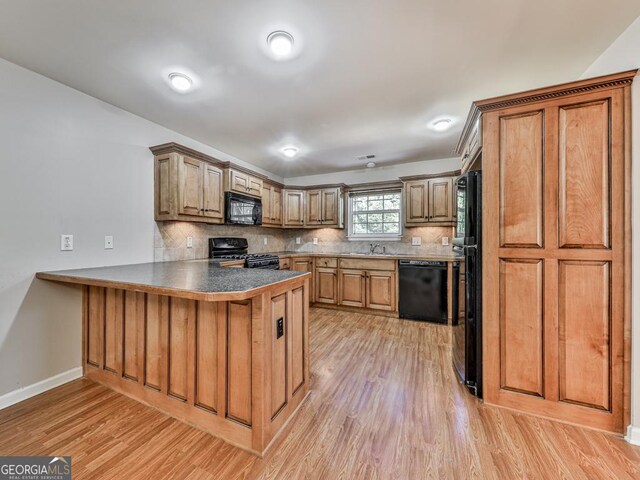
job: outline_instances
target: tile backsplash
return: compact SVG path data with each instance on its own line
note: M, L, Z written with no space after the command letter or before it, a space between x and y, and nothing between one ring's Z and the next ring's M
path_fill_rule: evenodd
M285 247L285 239L281 230L276 228L224 225L213 225L185 222L156 222L154 245L154 261L166 261L208 258L208 237L247 237L250 252L255 253L282 251ZM193 248L187 248L187 239L190 235L193 239ZM263 244L266 237L267 245Z
M154 245L154 261L163 261L199 259L208 257L208 238L219 236L235 236L247 238L250 252L255 253L286 251L294 251L319 253L328 252L356 252L363 253L368 252L370 243L378 244L385 247L388 253L411 253L432 255L451 253L451 246L442 246L442 237L449 237L450 243L454 232L453 227L420 227L406 228L401 241L348 241L346 229L289 229L285 230L274 228L246 226L213 225L185 222L156 222ZM411 246L412 237L421 237L421 246ZM190 235L193 239L193 248L187 248L187 239ZM301 244L296 244L296 237L301 238ZM313 238L318 238L318 245L313 244ZM266 237L267 245L263 244Z

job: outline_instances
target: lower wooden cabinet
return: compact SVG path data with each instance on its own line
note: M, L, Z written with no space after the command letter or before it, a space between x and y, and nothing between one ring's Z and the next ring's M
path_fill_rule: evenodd
M330 268L316 267L315 272L315 303L335 304L334 305L338 303L338 270L335 268Z
M307 272L311 272L312 274L310 281L310 301L314 302L313 297L314 288L313 273L313 261L311 257L292 257L290 264L290 270L294 271Z
M347 270L341 269L339 272L339 304L345 306L360 307L364 308L366 304L366 271L362 270Z
M396 276L395 272L369 271L366 274L366 308L390 311L396 311Z

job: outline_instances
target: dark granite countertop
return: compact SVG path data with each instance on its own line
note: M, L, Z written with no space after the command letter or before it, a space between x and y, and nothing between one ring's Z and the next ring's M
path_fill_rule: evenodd
M39 272L36 276L41 279L70 283L117 288L196 299L209 300L242 299L249 298L273 286L310 275L304 272L258 269L232 268L220 268L217 260L192 260L187 261L159 262L45 272Z

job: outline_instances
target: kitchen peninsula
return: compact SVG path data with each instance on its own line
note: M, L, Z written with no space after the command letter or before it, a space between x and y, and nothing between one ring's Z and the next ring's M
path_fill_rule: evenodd
M82 362L84 376L196 426L235 445L262 456L307 395L309 387L308 309L310 274L302 272L232 268L221 268L219 262L203 260L151 263L37 273L39 279L83 285L83 333Z

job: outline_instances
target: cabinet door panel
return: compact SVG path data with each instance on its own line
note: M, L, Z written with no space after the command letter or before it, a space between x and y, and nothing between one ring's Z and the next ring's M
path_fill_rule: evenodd
M501 388L535 396L543 396L543 340L544 336L543 309L543 261L538 259L528 260L501 259L500 264L500 349L501 355L500 362Z
M178 191L179 213L187 215L201 215L203 202L203 162L185 157L180 157L178 164Z
M610 262L560 261L559 269L559 374L560 400L604 410L610 410L611 370L610 355L611 351L610 284Z
M105 315L105 325L104 334L105 338L104 359L104 368L114 373L121 373L122 345L122 332L124 316L124 291L119 289L106 288Z
M340 218L339 214L340 200L340 189L324 189L322 192L322 214L321 219L323 225L338 225Z
M173 396L185 401L192 395L188 390L194 384L189 374L189 365L193 365L193 361L190 357L190 345L193 340L196 312L196 305L195 301L172 296L170 304L168 348L169 357L168 374L168 393Z
M304 296L303 288L299 288L291 292L291 320L290 318L292 345L292 378L291 395L295 394L298 389L305 381L304 375L305 369L305 355L304 334L306 318L305 319Z
M428 220L431 222L449 222L453 221L453 180L449 178L429 180L428 185Z
M196 332L196 368L195 405L214 412L218 412L218 356L219 316L218 311L219 303L200 301L198 305Z
M272 323L271 330L271 382L270 413L271 417L275 416L287 402L287 368L286 364L287 360L287 340L289 336L288 327L288 320L286 317L286 308L287 310L286 298L287 294L285 293L271 299L271 319ZM283 335L277 338L277 322L281 319L283 326Z
M543 124L544 118L543 111L538 110L533 112L501 117L500 122L500 243L501 247L543 247L543 175L544 169L543 146Z
M609 100L561 107L559 111L559 169L560 177L559 200L559 246L571 248L610 248L610 163Z
M263 216L262 220L263 224L270 224L272 220L272 214L271 210L272 202L272 194L273 190L271 186L265 185L262 191L262 216Z
M336 304L338 295L337 288L337 269L333 268L318 268L317 266L315 276L315 286L316 290L315 301L319 303Z
M224 214L223 178L222 169L206 164L204 168L204 209L203 213L206 217L223 219Z
M409 182L405 184L405 194L406 207L405 223L423 223L427 222L428 213L427 211L428 181L421 181L419 182Z
M274 188L271 194L271 205L270 210L272 223L278 225L282 225L282 190L278 188Z
M322 190L311 190L306 192L306 225L320 225L322 222Z
M366 303L366 291L365 278L366 272L361 270L340 270L339 287L339 302L341 305L358 307L365 307Z
M155 207L156 205L156 215L168 215L172 213L171 196L171 192L175 184L172 185L170 175L171 159L170 155L162 158L158 158L156 161L155 193L156 197Z
M389 311L396 311L396 286L395 273L388 272L367 271L367 308Z
M284 200L284 226L304 226L304 191L294 191L286 190L283 192Z
M227 330L227 394L228 416L249 426L251 425L251 404L252 392L251 383L252 373L251 322L252 311L251 302L229 302L228 307Z

